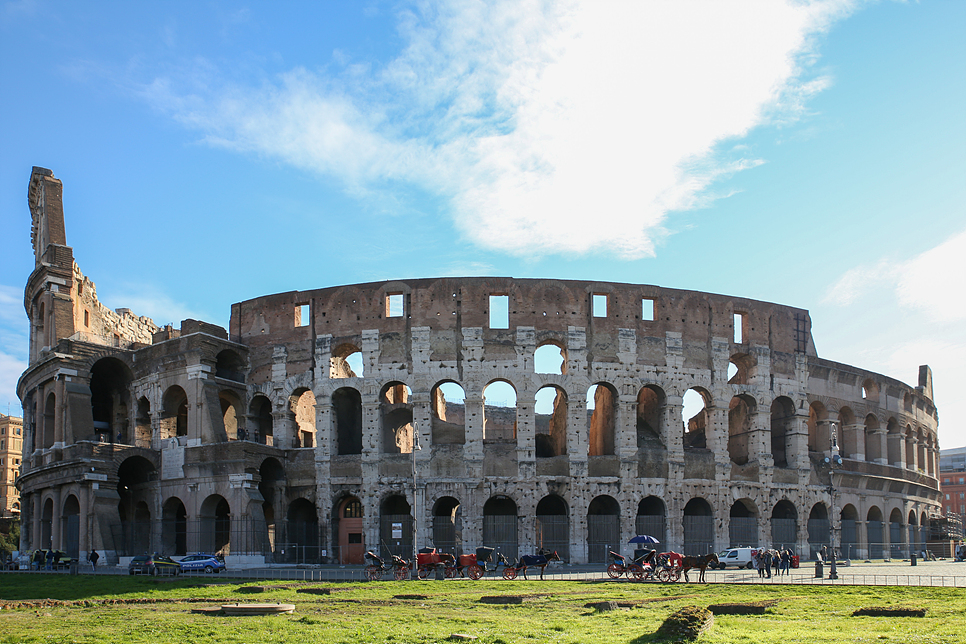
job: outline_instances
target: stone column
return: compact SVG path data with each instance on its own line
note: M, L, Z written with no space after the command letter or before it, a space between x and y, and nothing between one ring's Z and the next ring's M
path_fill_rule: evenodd
M858 519L855 521L856 529L856 558L859 558L867 560L870 558L870 548L868 540L868 530L867 521Z
M786 457L789 467L794 469L805 470L809 469L808 450L808 430L807 426L808 416L807 415L796 415L789 424L789 430L786 435Z
M464 400L465 417L464 421L465 433L464 454L467 459L482 461L484 452L483 443L483 422L484 416L483 411L484 401L481 395L475 393L472 397L467 395Z
M91 495L90 483L85 481L81 485L78 491L79 519L79 552L82 559L85 557L85 553L89 554L92 545L91 538L91 528L90 524L93 518L90 514L90 493Z
M568 395L567 408L569 429L567 433L567 450L570 467L571 478L579 478L587 475L587 466L589 455L589 433L587 425L587 416L586 401L584 396Z
M853 424L846 426L845 431L848 431L853 438L854 442L854 453L849 454L851 459L864 462L866 453L865 444L865 429L864 424Z
M871 440L876 441L879 448L880 457L875 459L876 464L888 465L887 430L883 428L873 430Z
M901 468L905 468L905 444L901 433L887 434L887 443L890 448L886 454L888 460L890 465ZM891 455L894 451L898 458L894 460Z
M529 392L521 392L517 397L517 446L516 450L519 475L525 480L530 480L535 474L535 396Z
M905 454L911 454L912 458L907 460L906 464L905 464L908 469L914 471L918 469L918 440L914 435L905 441Z
M54 433L53 447L64 446L65 429L67 412L67 404L65 386L65 377L62 375L57 375L55 382L56 399L55 406Z

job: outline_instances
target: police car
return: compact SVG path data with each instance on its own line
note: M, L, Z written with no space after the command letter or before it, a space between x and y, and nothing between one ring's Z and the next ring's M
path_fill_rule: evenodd
M216 573L227 569L225 563L220 559L214 555L198 553L183 557L179 562L181 572L195 572Z

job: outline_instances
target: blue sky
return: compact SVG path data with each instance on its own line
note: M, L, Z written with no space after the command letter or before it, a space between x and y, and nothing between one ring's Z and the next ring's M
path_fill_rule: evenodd
M920 363L933 366L942 447L966 445L966 302L960 285L966 272L966 3L953 1L699 2L272 2L22 2L0 2L0 408L19 414L14 383L25 365L27 328L21 290L33 266L25 192L32 165L48 167L64 182L68 242L107 306L128 307L163 324L194 316L226 326L231 303L274 292L405 277L499 275L634 282L728 294L809 308L818 354L915 384Z

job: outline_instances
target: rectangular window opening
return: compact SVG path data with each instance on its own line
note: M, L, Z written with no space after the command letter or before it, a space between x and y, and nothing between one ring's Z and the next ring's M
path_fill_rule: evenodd
M295 316L294 327L301 327L308 326L310 319L310 309L309 304L300 304L295 306Z
M489 295L489 327L492 329L509 329L509 295Z
M599 294L595 293L592 297L592 316L598 318L607 318L608 294Z
M84 313L84 324L85 328L90 326L89 320L90 316L89 311L85 310Z
M388 293L386 296L386 309L385 314L387 318L392 317L403 317L404 313L404 304L403 293Z
M739 344L743 343L744 339L743 324L745 313L736 312L734 315L734 343Z
M655 317L655 300L652 298L642 298L642 321L654 321Z

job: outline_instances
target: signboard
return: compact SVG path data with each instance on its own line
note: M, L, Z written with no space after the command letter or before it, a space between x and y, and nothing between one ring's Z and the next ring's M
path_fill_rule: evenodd
M391 539L402 539L402 523L391 523Z

